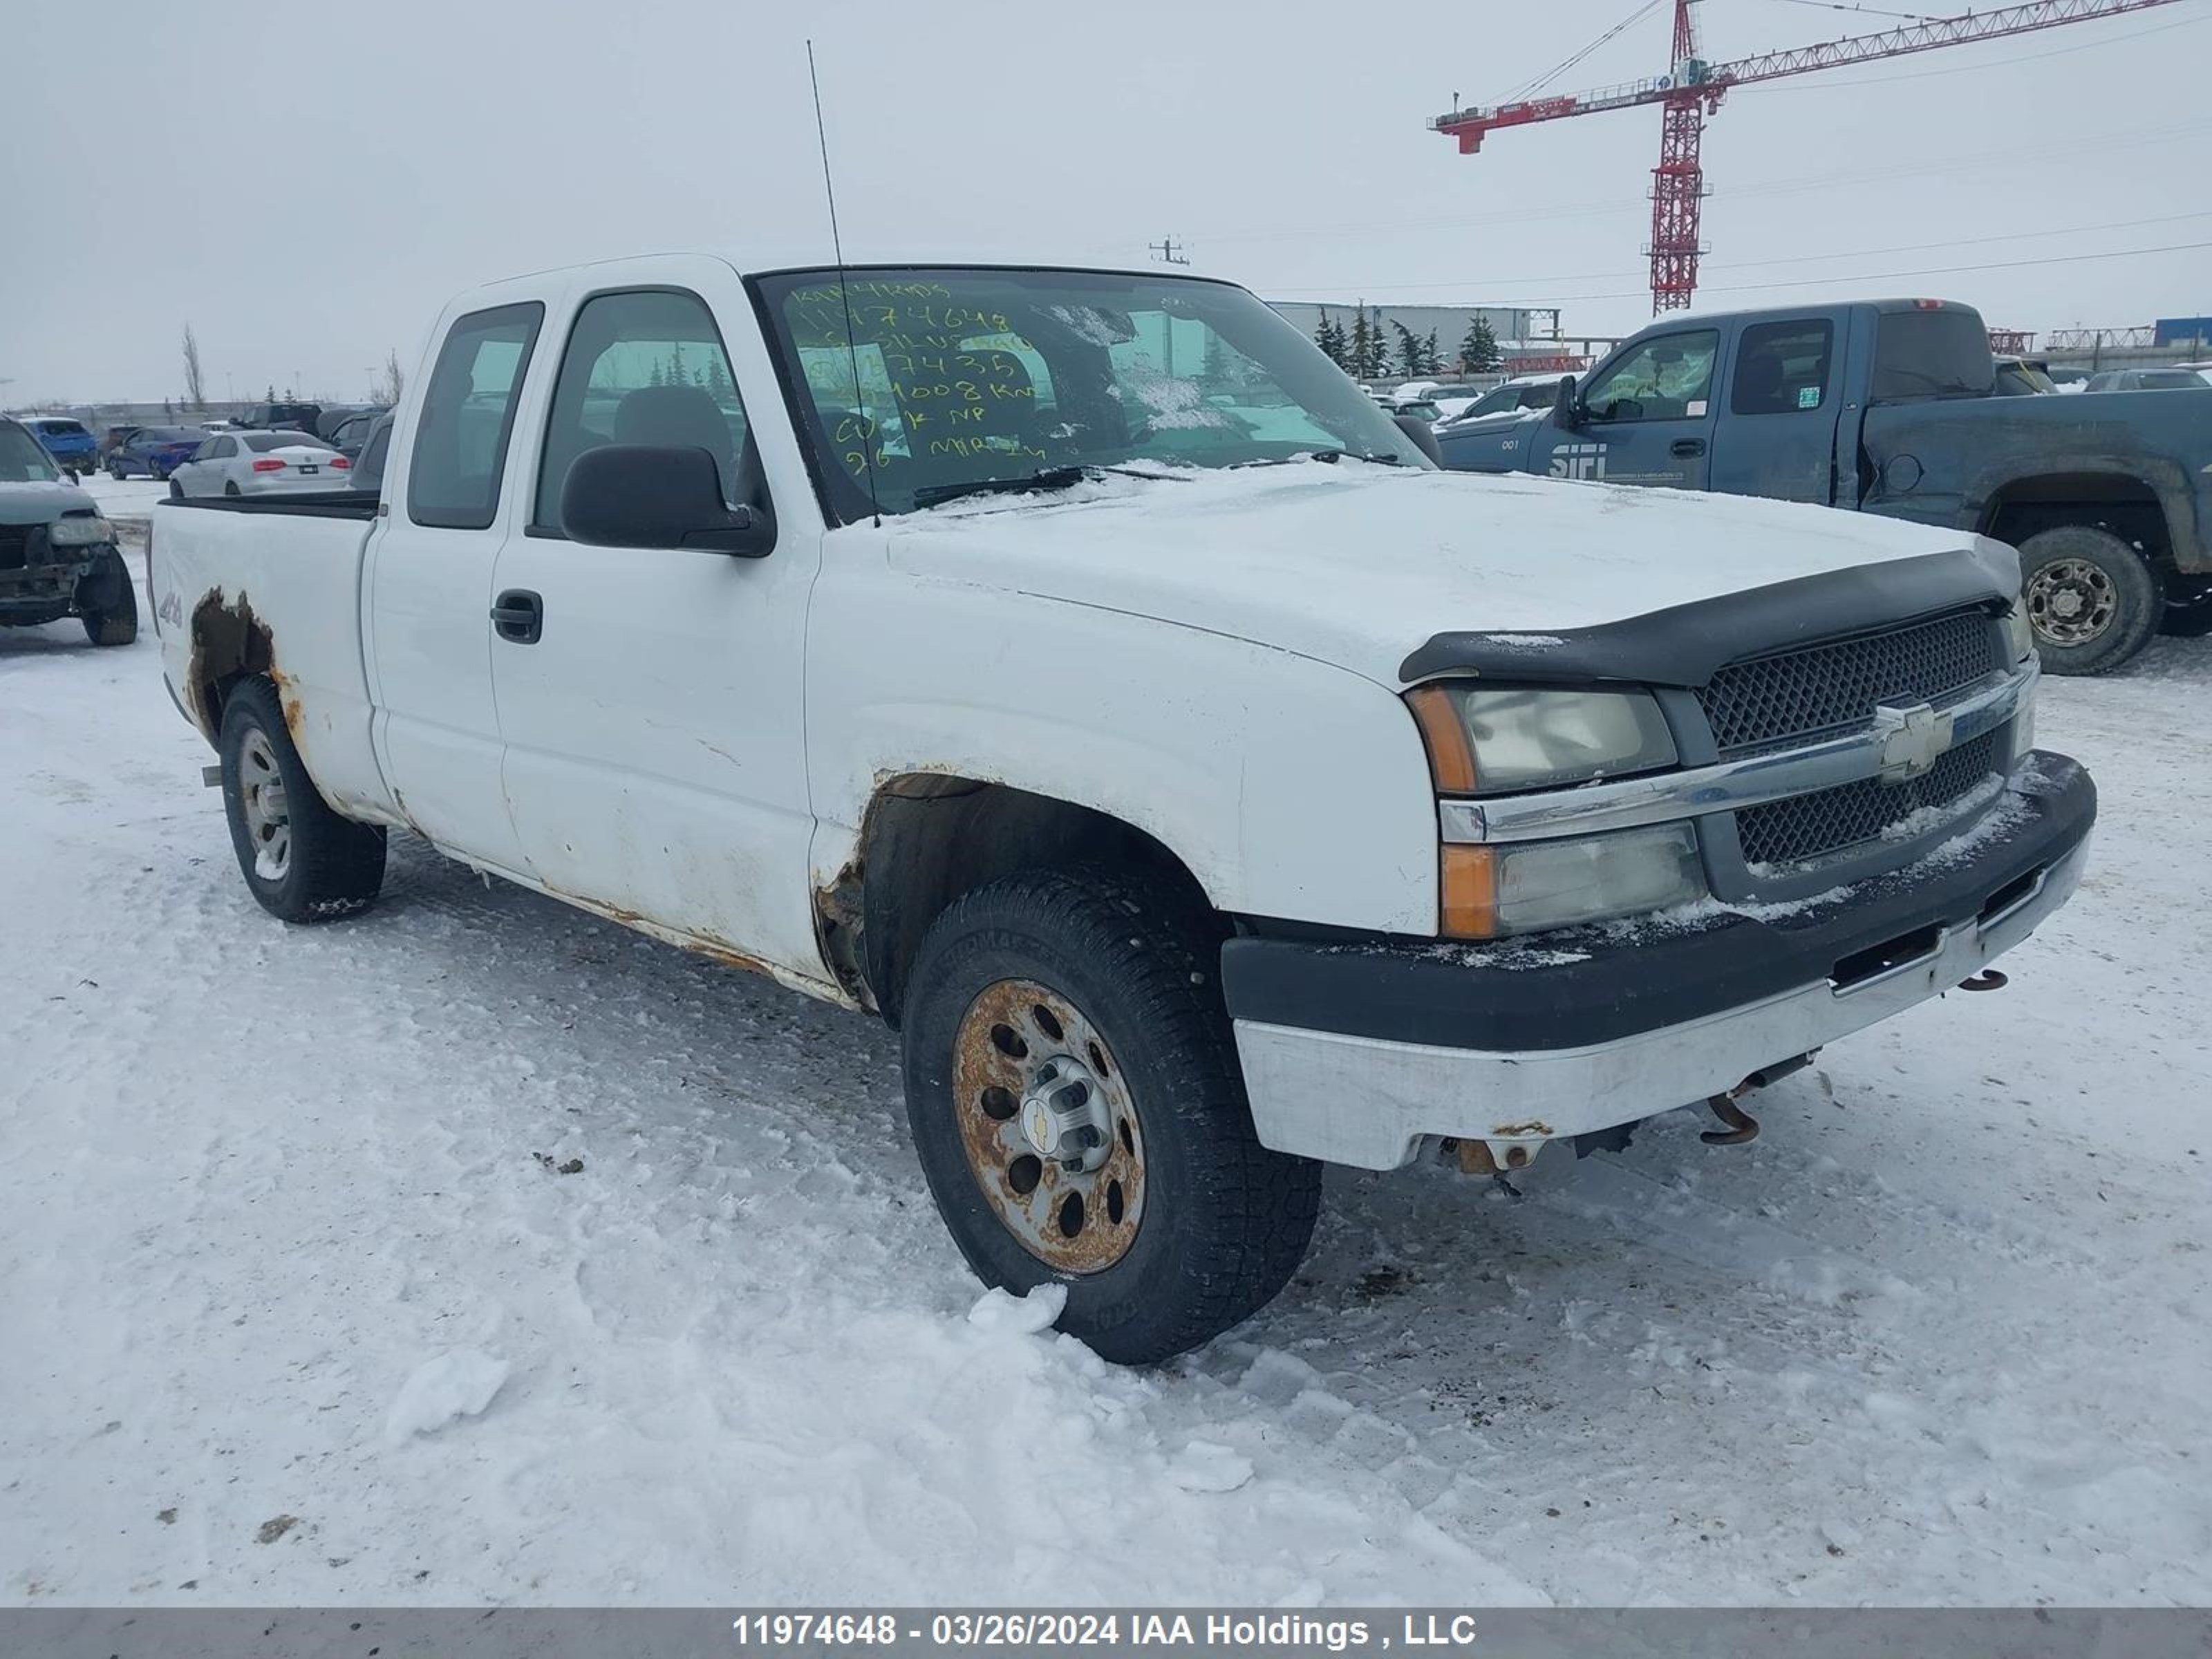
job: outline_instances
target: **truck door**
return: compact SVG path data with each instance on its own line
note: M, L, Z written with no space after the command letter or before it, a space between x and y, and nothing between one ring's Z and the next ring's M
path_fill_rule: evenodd
M1836 325L1827 314L1811 314L1748 325L1741 330L1729 372L1725 418L1716 437L1708 482L1715 491L1828 505L1835 499L1833 469L1843 354L1837 349Z
M1556 477L1696 489L1705 489L1715 419L1711 403L1721 335L1711 326L1656 333L1633 343L1597 370L1578 399L1583 416L1571 430L1546 421L1531 438L1530 470Z
M749 319L750 307L732 270L704 259L673 267L690 286L615 289L585 296L570 324L546 415L529 525L501 554L497 589L532 596L543 625L533 638L509 633L493 643L493 672L505 742L505 788L531 872L547 888L780 967L821 977L807 870L813 824L806 785L802 702L806 603L820 560L820 529L807 501L769 501L740 385L773 389L775 380L757 332L735 365L714 317ZM611 444L697 447L714 455L730 502L769 506L778 515L779 540L765 558L693 548L589 546L568 540L562 526L561 495L571 464L590 447Z
M405 815L442 848L507 873L525 870L501 786L501 742L493 696L490 608L495 565L503 536L502 487L519 398L544 317L544 305L530 301L471 313L453 320L414 412L404 465L395 467L371 558L363 609L382 763Z

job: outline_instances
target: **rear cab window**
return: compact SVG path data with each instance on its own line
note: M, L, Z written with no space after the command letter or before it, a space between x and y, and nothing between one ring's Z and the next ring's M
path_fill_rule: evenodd
M418 411L407 477L407 508L411 522L428 528L489 529L497 515L503 471L520 390L544 317L544 305L532 301L465 314L453 324L432 369Z
M1880 315L1869 400L1884 403L1991 395L1994 386L1994 364L1984 325L1976 313L1961 309L1918 309L1884 313Z
M1832 357L1833 328L1829 319L1813 318L1754 325L1745 328L1740 342L1730 398L1730 413L1741 416L1815 412L1825 404Z

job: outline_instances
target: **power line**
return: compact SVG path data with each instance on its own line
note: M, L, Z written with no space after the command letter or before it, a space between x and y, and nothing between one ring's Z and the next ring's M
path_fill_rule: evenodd
M1708 266L1710 270L1733 270L1784 265L1831 263L1838 259L1948 248L1983 246L2010 240L2047 238L2170 223L2212 217L2212 209L2154 217L2064 228L2045 227L1987 237L1956 239L1875 248L1858 248L1761 260L1732 261ZM1464 276L1448 281L1399 284L1369 283L1300 285L1292 291L1336 293L1352 291L1379 293L1467 289L1469 281ZM1622 279L1638 274L1627 269L1594 272L1481 279L1486 288L1541 288L1551 284Z
M1844 3L1842 0L1790 0L1790 3L1825 9L1888 17L1923 22L1941 21L1929 15L1887 9L1851 3Z
M1763 292L1814 287L1851 286L1913 277L1961 274L2149 256L2212 248L2212 240L2190 243L1957 265L1772 282L1711 285L1700 291L1722 292ZM1604 292L1547 295L1559 304L1645 297L1648 288ZM1485 279L1493 287L1526 279ZM1364 290L1371 293L1391 291L1370 283Z
M1921 163L1879 170L1791 177L1729 186L1723 199L1796 193L1839 185L1932 176L2018 165L2156 143L2212 130L2212 121L2195 121L2170 127L2080 137L2035 149L2012 148L1973 154L1937 165ZM1640 196L1540 209L1443 218L1402 219L1275 227L1243 231L1210 231L1212 240L1237 243L1291 240L1374 233L1419 233L1501 225L1512 226L1644 209L1648 199Z

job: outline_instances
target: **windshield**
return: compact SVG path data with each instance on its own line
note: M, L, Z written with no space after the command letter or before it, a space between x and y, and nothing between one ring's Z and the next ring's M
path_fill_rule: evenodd
M1985 327L1976 313L1966 310L1916 310L1883 313L1880 319L1869 398L1884 403L1952 397L1984 397L1993 392L1994 366Z
M1308 339L1247 291L1224 283L1152 275L936 268L850 271L852 343L837 273L816 270L759 278L764 311L832 514L847 522L867 514L869 469L881 511L902 514L995 480L1017 481L1072 468L1139 465L1219 468L1325 453L1425 467L1419 449Z
M27 483L52 482L58 478L58 471L42 447L23 427L12 423L0 422L0 483Z
M303 447L314 448L326 447L320 440L295 430L238 434L247 450L253 453L264 453L281 448Z
M89 435L87 430L79 422L67 419L50 418L40 420L33 423L40 431L51 437L71 437Z
M2204 390L2212 385L2193 372L2184 370L2143 371L2140 375L2138 383L2141 389L2162 389Z

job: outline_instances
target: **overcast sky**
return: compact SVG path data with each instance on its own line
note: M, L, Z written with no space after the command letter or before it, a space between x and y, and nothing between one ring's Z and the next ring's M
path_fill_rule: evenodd
M305 395L360 397L389 346L412 368L435 309L460 287L547 265L669 248L827 247L803 41L816 37L848 253L963 248L979 257L1141 263L1162 235L1188 240L1200 267L1277 297L1560 304L1569 332L1628 332L1649 315L1641 249L1660 115L1639 109L1494 135L1469 159L1423 124L1454 101L1492 102L1623 20L1641 0L1291 4L1211 0L759 5L739 0L359 0L343 7L18 3L8 6L8 164L0 167L0 406L45 398L157 398L180 390L179 330L196 325L213 396L296 384ZM1966 299L1997 324L2041 329L2212 312L2212 0L2182 0L2119 18L1738 91L1708 128L1705 307L1900 291ZM1891 19L1798 0L1705 0L1705 55L1716 59L1890 26ZM1664 3L1557 82L1562 92L1659 73L1668 53Z

